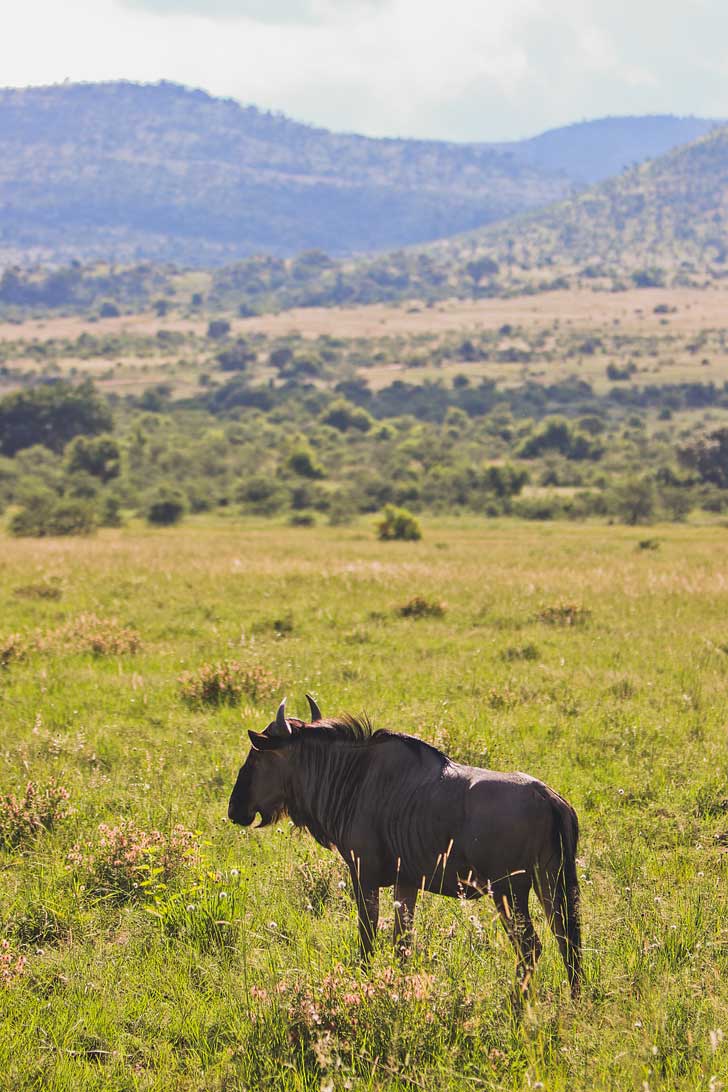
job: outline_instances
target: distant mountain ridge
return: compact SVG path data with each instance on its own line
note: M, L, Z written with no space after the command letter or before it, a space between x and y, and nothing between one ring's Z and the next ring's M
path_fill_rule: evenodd
M614 119L572 126L513 144L452 144L434 141L378 139L330 132L173 84L144 85L116 82L0 91L0 263L154 260L198 267L228 263L261 252L278 258L316 248L336 256L393 249L470 231L558 201L586 178L611 170L616 161L632 162L635 147L670 147L698 129L707 130L714 123L705 119Z
M441 244L432 249L452 261L455 253L472 262L475 256L531 269L580 270L589 280L604 276L618 277L652 269L653 276L688 281L702 275L728 276L728 124L692 142L593 186L567 200L501 224Z
M553 129L534 137L517 142L498 145L505 151L510 151L522 163L546 172L563 172L573 183L589 185L620 174L626 169L649 159L656 158L679 146L694 142L726 121L666 115L636 117L609 117Z

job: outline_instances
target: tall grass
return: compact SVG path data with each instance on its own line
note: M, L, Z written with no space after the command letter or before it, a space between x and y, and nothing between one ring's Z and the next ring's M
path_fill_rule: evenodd
M23 648L0 665L0 797L31 815L33 800L57 802L51 821L17 820L29 836L4 836L0 857L0 1087L49 1090L418 1089L710 1089L728 1081L728 793L725 728L728 714L728 594L723 529L661 528L659 551L639 551L637 530L451 522L429 525L420 543L377 543L371 527L297 529L258 524L191 524L184 529L107 531L89 542L3 542L0 647ZM587 980L584 1001L572 1004L555 944L540 919L545 948L531 1002L519 1021L507 1004L514 960L490 905L424 897L418 910L412 959L400 968L390 952L391 898L383 898L382 939L368 974L357 967L354 912L341 862L285 822L263 831L233 829L225 819L227 798L247 748L246 730L265 726L285 691L293 713L308 689L327 713L367 710L375 724L417 733L463 761L532 772L563 792L578 809ZM281 694L242 686L232 702L187 701L179 678L197 678L203 665L235 664L236 678L279 679ZM416 598L448 605L446 614L392 610ZM114 634L134 634L131 644L97 638L101 619L114 619ZM27 596L18 588L59 586L61 596ZM92 643L76 638L82 619L94 619ZM564 604L578 604L580 625L565 621Z

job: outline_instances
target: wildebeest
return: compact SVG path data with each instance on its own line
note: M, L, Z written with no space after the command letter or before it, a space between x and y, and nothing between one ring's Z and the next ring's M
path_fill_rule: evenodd
M522 773L502 773L458 764L434 747L413 736L385 730L373 731L366 718L325 719L309 694L311 722L286 717L284 698L274 720L261 733L249 731L252 748L239 773L229 801L228 816L233 823L249 827L258 812L264 827L286 813L296 826L306 828L324 847L337 849L349 868L357 904L362 958L366 960L372 951L379 915L379 889L394 886L395 907L394 944L402 954L408 949L416 901L420 890L469 900L490 893L518 959L518 988L525 993L542 948L529 912L529 893L534 887L556 938L566 967L573 998L579 995L581 972L579 892L575 861L579 824L574 810L560 795L539 780Z

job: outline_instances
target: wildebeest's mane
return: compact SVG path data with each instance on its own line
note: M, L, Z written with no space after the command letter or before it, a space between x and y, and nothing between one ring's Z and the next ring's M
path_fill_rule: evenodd
M420 752L424 750L434 754L445 762L449 761L446 755L434 746L416 737L384 729L379 729L375 731L367 715L363 714L357 717L347 714L336 718L327 718L309 725L304 725L300 738L303 742L319 740L331 743L339 742L358 746L377 745L393 739L400 740L413 750Z

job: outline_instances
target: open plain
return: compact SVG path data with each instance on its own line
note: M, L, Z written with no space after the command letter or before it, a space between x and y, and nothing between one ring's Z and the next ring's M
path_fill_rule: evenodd
M0 801L0 919L6 940L0 956L0 1071L4 1088L51 1090L398 1089L715 1090L728 1081L728 787L726 771L728 708L728 558L725 526L667 525L649 529L475 519L424 520L421 543L378 543L367 519L346 527L293 528L268 522L204 516L164 532L133 525L84 540L2 540L0 661L1 781L14 798ZM580 861L587 984L582 1002L572 1004L555 944L539 918L545 949L529 1004L519 1022L506 1002L514 961L490 905L424 897L418 913L414 954L401 970L383 937L368 975L356 963L355 915L341 863L285 821L263 831L234 829L226 820L227 795L247 749L247 729L262 729L285 693L292 712L304 710L304 691L314 692L325 714L368 711L375 725L418 734L460 761L535 774L569 797L581 817ZM391 926L391 901L383 900L384 932Z

